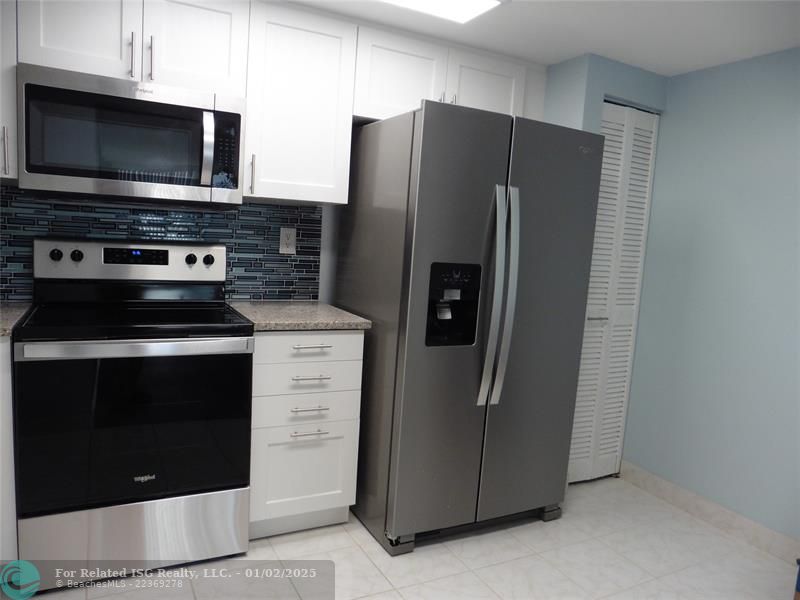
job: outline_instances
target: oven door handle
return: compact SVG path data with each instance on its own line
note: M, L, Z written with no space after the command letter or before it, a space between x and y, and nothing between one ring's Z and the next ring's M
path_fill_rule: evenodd
M118 340L83 342L79 341L51 342L17 342L14 348L14 361L73 360L115 358L127 358L235 354L252 354L254 347L254 337L228 337L224 338L160 339L156 340Z
M214 155L215 139L215 117L213 112L209 111L203 111L202 115L203 127L203 142L202 161L200 183L203 186L210 186L212 182L212 176Z

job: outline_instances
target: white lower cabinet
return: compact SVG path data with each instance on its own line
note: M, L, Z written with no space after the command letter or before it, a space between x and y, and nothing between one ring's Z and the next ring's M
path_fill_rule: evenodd
M308 424L266 428L253 430L251 464L251 522L350 506L355 500L356 467L359 420L348 420L318 424Z
M256 334L253 374L253 393L250 494L250 537L253 538L344 521L349 507L355 501L363 344L363 331L343 332L281 332Z

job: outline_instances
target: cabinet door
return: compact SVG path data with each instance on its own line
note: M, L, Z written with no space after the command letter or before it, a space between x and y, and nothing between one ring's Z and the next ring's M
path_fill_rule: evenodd
M111 77L141 79L141 37L143 4L142 0L80 0L65 2L54 0L19 0L18 5L19 62L29 63Z
M16 3L11 1L0 2L0 177L9 178L17 178L17 159L16 136L17 129L16 98Z
M324 203L347 203L355 63L356 25L256 1L252 6L248 71L248 110L245 136L246 162L250 168L245 195L260 197Z
M249 25L249 2L241 0L216 1L212 0L147 0L145 4L143 36L144 42L144 66L143 79L171 85L222 92L241 97L245 97L247 56Z
M447 77L447 101L465 106L514 115L522 115L523 109L526 71L523 65L486 55L469 53L458 50L450 50Z
M356 462L358 439L358 420L257 429L252 431L251 466L251 493L250 522L347 506L355 503Z
M366 117L381 119L419 108L422 99L443 100L445 92L448 50L444 47L367 28L359 27L356 69L354 114Z

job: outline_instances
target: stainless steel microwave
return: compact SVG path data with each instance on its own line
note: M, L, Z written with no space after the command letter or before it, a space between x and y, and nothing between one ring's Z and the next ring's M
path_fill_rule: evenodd
M20 63L17 68L19 180L20 188L87 194L98 194L166 200L241 204L242 200L243 162L242 152L244 100L225 97L217 94L92 75Z

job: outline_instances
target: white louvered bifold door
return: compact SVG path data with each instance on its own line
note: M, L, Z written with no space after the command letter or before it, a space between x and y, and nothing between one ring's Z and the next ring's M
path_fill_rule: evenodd
M658 116L631 108L604 103L601 133L605 136L605 144L587 306L586 320L578 384L568 477L570 482L591 479L619 472L632 364L650 201Z

